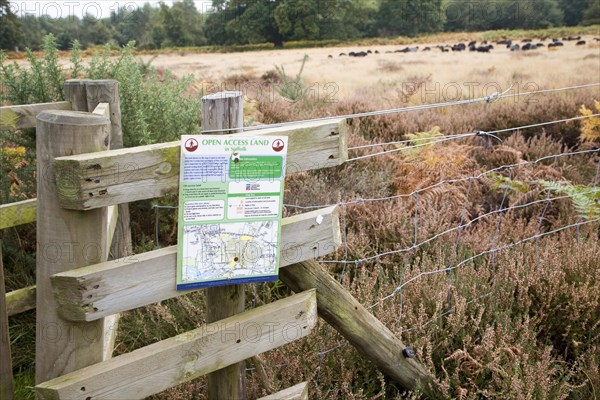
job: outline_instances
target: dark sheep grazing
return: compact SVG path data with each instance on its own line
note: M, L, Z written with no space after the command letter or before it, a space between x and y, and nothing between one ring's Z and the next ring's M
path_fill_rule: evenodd
M531 43L532 41L532 39L524 39L523 38L522 43Z
M519 44L515 44L510 47L510 51L518 51L520 50L520 46Z
M356 53L354 52L350 52L347 54L351 57L354 57Z
M543 43L539 43L538 42L537 47L545 47L545 44Z
M374 53L376 54L380 54L381 53L377 50L376 49Z
M556 38L554 38L553 37L552 42L557 43L555 42L560 42L560 39Z
M328 55L328 58L333 58L333 56L332 55Z
M452 46L452 51L464 51L466 49L466 45L464 43L460 43Z
M554 42L547 45L549 46L547 46L549 49L552 48L564 46L565 45L561 42Z
M521 49L525 51L529 50L533 50L537 49L537 45L532 43L528 43L524 45Z
M594 38L594 41L600 42L600 38Z
M372 51L371 50L367 50L367 54L372 54Z
M431 49L430 47L426 47L422 49L423 52L428 51L432 50Z
M585 40L581 40L576 43L577 46L586 45L586 41Z
M468 43L468 47L474 46L476 45L476 41L472 41Z
M407 47L401 50L397 50L396 52L402 53L406 53L417 52L419 48L419 46L415 46L417 47Z
M349 54L350 56L357 57L365 57L369 54L366 52L363 51L359 52L353 52Z
M346 56L346 53L343 53L343 52L339 54L340 58L342 56Z
M506 45L507 48L511 48L509 47L512 46L512 40L501 40L496 42L497 45Z
M489 53L491 49L495 48L492 46L494 45L486 45L488 46L483 46L477 47L476 51L479 52L485 53Z

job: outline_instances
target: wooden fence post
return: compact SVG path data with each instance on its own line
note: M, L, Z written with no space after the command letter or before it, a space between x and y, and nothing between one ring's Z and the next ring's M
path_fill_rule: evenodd
M65 83L65 98L71 102L73 111L85 111L92 112L99 103L108 103L110 107L111 135L110 144L111 150L124 148L124 144L121 119L121 115L119 91L119 83L115 80L67 80ZM133 254L130 224L130 217L128 203L118 205L118 218L113 241L110 248L110 254L112 259L117 259L126 257ZM121 169L117 171L117 180L120 172L127 173L130 166L117 166Z
M202 97L202 131L235 128L243 128L243 97L241 92L222 92ZM231 285L206 289L207 299L207 323L215 322L244 311L245 293L243 285ZM245 362L242 361L212 373L208 375L208 391L209 399L221 399L238 400L245 399ZM210 133L211 134L224 134L240 132L238 130Z
M87 102L86 93L86 83L90 81L86 79L73 79L65 81L64 85L64 89L65 99L71 103L71 109L74 111L83 111L81 112L89 111Z
M0 400L12 400L14 395L13 390L13 380L11 354L10 337L8 327L8 319L5 295L5 285L2 255L2 242L0 239L0 355Z
M84 111L93 112L99 103L108 103L110 111L109 117L111 122L110 135L110 149L118 149L123 148L123 134L122 130L119 91L119 83L115 80L104 80L75 79L66 81L64 86L65 98L71 102L73 111ZM130 224L130 217L128 203L117 205L117 220L112 240L107 249L109 260L124 258L133 254ZM105 340L104 359L111 358L118 327L119 315L115 314L105 318L104 323ZM121 171L117 170L117 180ZM124 166L120 168L124 170Z
M287 267L280 270L280 280L296 292L317 288L317 299L318 315L324 319L352 344L357 350L379 367L379 369L407 389L421 388L425 394L432 398L441 397L433 381L432 377L422 364L413 358L406 357L404 353L405 345L381 322L374 316L317 262L313 260L308 260Z
M106 261L107 233L107 217L106 208L84 211L65 210L59 206L58 192L71 190L68 185L57 187L52 164L55 157L108 150L110 142L109 132L110 122L107 118L87 113L71 111L41 112L37 117L37 228L36 279L37 283L36 344L36 383L40 383L103 360L104 319L91 322L71 323L61 318L57 313L50 278L52 274ZM89 173L92 178L95 170L90 168Z

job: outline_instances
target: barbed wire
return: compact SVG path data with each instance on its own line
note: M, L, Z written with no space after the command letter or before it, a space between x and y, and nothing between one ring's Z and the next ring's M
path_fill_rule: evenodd
M574 117L566 119L557 120L523 126L508 128L492 131L478 131L473 133L469 133L440 137L440 140L435 140L439 137L423 138L425 140L430 140L430 142L409 146L405 146L394 149L351 158L345 161L348 162L398 152L431 145L448 141L456 140L464 138L478 136L491 137L501 142L503 141L494 134L500 133L504 133L512 131L516 131L555 124L597 117L599 117L600 113L590 115ZM401 143L406 143L406 141L402 142L392 142L377 144L383 146Z
M434 140L438 137L428 138L430 142L418 144L410 146L406 146L400 147L396 149L379 152L377 153L369 154L348 159L344 162L349 162L373 157L381 155L394 153L436 144L448 141L457 140L462 138L473 137L477 136L488 135L487 133L483 132L473 132L475 133L464 134L451 136L444 139L438 140ZM501 139L492 135L489 135L495 138L501 142Z
M444 179L426 187L418 189L410 193L374 198L357 198L344 202L314 205L306 205L284 204L284 207L302 209L314 209L334 206L362 204L362 203L377 202L404 198L413 196L417 193L421 193L445 184L451 184L465 182L472 179L480 179L486 175L506 169L524 166L541 162L552 158L565 157L586 154L591 154L600 152L600 148L591 149L571 152L567 152L546 156L530 161L523 161L518 163L502 165L472 176L453 179Z
M405 139L405 140L381 143L372 144L359 146L348 148L348 151L375 147L410 143L438 139L458 139L466 137L475 136L487 135L491 136L495 134L527 129L560 123L564 123L577 120L581 120L590 118L599 117L600 113L575 117L552 121L533 124L512 128L508 128L490 131L479 131L472 133L468 133L452 135L447 135L424 138ZM492 137L500 141L502 140L496 136Z
M450 271L455 270L480 257L490 254L494 254L543 237L557 233L562 231L596 222L600 222L600 218L596 218L591 220L581 221L558 228L551 231L540 233L512 243L492 249L483 251L473 256L469 257L453 266L448 267L438 270L421 272L415 276L398 286L388 295L380 299L366 308L370 310L375 307L392 298L409 284L423 277L442 273L446 273ZM442 317L450 314L453 311L449 309L441 313L434 316L419 327L424 328ZM344 342L326 350L318 352L317 355L321 358L330 353L346 346L348 342ZM493 292L487 292L470 300L465 304L470 304L483 298L490 296ZM416 327L405 329L405 332L409 332L418 328Z
M381 257L409 252L418 249L418 248L452 232L461 230L485 218L496 214L500 215L507 212L524 208L534 205L543 203L572 198L571 194L532 201L524 204L519 204L508 207L502 207L496 210L491 211L476 217L463 224L451 228L439 233L409 247L388 251L364 258L352 260L319 260L320 263L341 264L352 264L356 265L381 258ZM596 190L592 189L578 193L578 195L584 195L596 193ZM504 192L502 204L503 204L507 197L508 187L507 187Z
M401 113L426 110L478 103L489 103L503 99L549 93L554 93L566 91L596 87L600 87L600 83L593 83L559 88L538 90L534 91L514 93L510 94L506 92L511 90L513 86L511 85L508 90L502 93L497 92L485 97L447 102L435 103L413 106L366 112L301 120L270 124L265 124L241 128L242 133L261 129L283 127L315 122L321 122L340 119L359 118L373 116L379 116L397 113ZM240 128L222 128L201 131L204 134L240 131Z
M449 266L445 268L431 271L422 272L413 277L400 285L390 294L380 299L378 303L380 303L392 297L400 290L409 284L421 278L421 277L433 275L444 272L455 270L468 263L480 257L490 254L494 254L500 251L512 248L524 243L546 236L560 232L570 228L577 227L600 221L600 217L585 221L581 221L558 228L551 231L540 233L526 238L513 243L496 248L483 251L473 256L469 257L453 266Z

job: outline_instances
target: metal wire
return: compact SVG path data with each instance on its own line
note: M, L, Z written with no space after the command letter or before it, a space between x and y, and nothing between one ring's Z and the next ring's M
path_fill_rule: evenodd
M397 108L358 113L301 120L280 123L252 126L243 128L244 132L270 128L290 126L307 123L327 121L339 119L358 118L408 112L425 110L478 103L488 103L502 99L548 93L552 93L600 86L600 83L586 84L553 89L546 89L534 91L508 94L507 91L512 90L512 86L502 94L494 93L489 96L478 98L457 101L437 103L406 107ZM236 131L240 128L225 128L221 129L206 130L201 133L205 134Z
M478 221L495 214L501 215L507 212L524 208L537 204L572 198L570 195L563 195L547 199L548 198L533 201L528 203L507 207L497 209L481 215L472 219L465 223L435 234L427 239L408 247L396 250L391 250L368 257L352 260L320 260L319 263L352 264L357 265L366 262L375 260L387 256L397 254L406 253L416 249L454 231L460 231ZM583 195L595 193L595 189L589 189L591 190L581 192L580 195Z
M559 123L564 123L577 120L599 117L600 113L586 116L581 116L558 120L505 129L486 132L486 131L446 136L440 136L441 140L434 140L439 138L438 137L428 138L420 138L424 140L430 140L430 142L411 146L402 147L395 149L361 156L348 159L347 162L374 157L376 156L398 152L421 147L458 139L476 136L489 136L494 138L501 142L502 140L493 134L528 129L538 127L546 126ZM408 141L403 141L401 142L390 142L373 145L372 147L379 146L383 146L402 143L406 143Z
M362 203L377 202L410 197L416 193L420 193L440 186L446 184L451 184L464 182L473 179L478 179L483 177L486 175L506 169L523 166L531 164L535 164L549 159L586 154L591 154L600 152L600 148L595 148L593 149L570 152L566 152L558 154L546 156L540 158L532 161L523 161L518 163L502 165L483 172L477 175L462 178L441 180L436 183L423 188L418 189L410 193L374 198L357 198L349 201L329 204L309 205L305 206L301 205L287 204L283 205L290 208L305 209L314 209L334 206L362 204Z

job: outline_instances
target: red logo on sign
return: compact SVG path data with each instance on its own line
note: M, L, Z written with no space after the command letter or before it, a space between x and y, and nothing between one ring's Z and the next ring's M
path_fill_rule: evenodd
M185 144L185 149L189 152L194 152L198 147L198 143L196 139L191 138L187 140Z
M274 151L278 152L282 151L284 147L284 143L282 140L278 139L273 142L272 147Z

